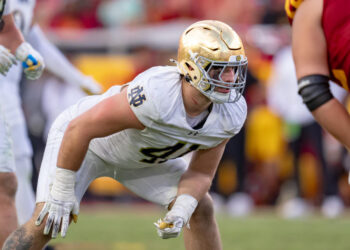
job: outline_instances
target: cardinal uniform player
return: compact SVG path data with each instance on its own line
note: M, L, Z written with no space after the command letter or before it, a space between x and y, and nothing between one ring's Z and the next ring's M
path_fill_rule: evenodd
M287 14L292 24L292 44L293 54L298 82L298 92L302 97L304 102L312 113L315 119L328 131L350 150L350 135L348 132L350 125L350 117L344 106L335 99L329 89L328 81L331 80L337 83L349 91L350 67L350 2L346 0L287 0L285 5Z

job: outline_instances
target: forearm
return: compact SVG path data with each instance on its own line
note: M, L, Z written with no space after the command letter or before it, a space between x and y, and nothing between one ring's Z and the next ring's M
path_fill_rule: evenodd
M325 129L343 144L349 151L350 147L350 133L348 132L350 127L350 118L349 114L343 105L337 100L334 97L333 99L324 104L318 108L314 111L312 113L314 117L324 129Z
M85 136L82 129L76 124L76 120L73 120L69 125L64 135L60 149L58 157L57 166L65 169L74 171L78 171L82 163L88 149L89 144L90 140L89 137Z
M9 14L2 17L5 23L3 30L0 33L0 44L7 48L11 51L11 53L15 54L18 47L21 44L25 41L24 38L22 34L17 28L14 22L14 20L12 14Z
M177 197L178 196L182 194L187 194L192 196L198 201L200 201L208 191L211 185L212 179L213 177L207 174L201 173L196 171L188 170L183 174L183 175L180 180L178 187Z
M182 194L188 194L200 201L204 195L208 192L225 148L225 146L229 139L226 139L214 148L207 149L194 152L189 166L186 172L182 176L179 182L178 187L178 196Z

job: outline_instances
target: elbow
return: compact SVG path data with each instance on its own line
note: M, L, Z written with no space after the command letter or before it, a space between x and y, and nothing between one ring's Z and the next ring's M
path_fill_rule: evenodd
M68 125L66 130L65 133L69 138L73 138L77 139L82 142L86 141L89 142L93 139L91 135L90 136L87 128L89 127L85 125L84 124L78 116L77 118L73 119Z

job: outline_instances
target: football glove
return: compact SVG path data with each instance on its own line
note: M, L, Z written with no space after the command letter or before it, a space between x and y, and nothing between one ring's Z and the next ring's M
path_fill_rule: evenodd
M25 42L24 42L17 48L16 53L16 58L21 61L22 61L22 64L26 77L31 80L35 80L39 78L42 74L45 67L44 61L41 55L34 49L32 47L29 43Z
M1 45L0 46L0 74L6 76L6 74L14 63L16 66L17 62L15 56L11 54L11 53L8 49Z
M189 229L189 221L192 215L198 204L198 202L195 198L190 195L186 194L181 194L183 195L178 196L172 208L166 215L163 219L158 220L154 225L156 226L158 235L163 239L173 238L178 237L182 229L186 224Z
M185 223L183 219L184 218L178 217L167 216L163 219L164 220L160 219L155 223L153 224L156 226L158 235L160 238L165 239L174 238L178 237Z
M35 223L38 227L40 225L47 214L48 215L43 233L45 235L49 234L51 227L52 229L52 238L56 238L60 229L61 229L61 236L65 238L68 229L70 216L72 214L74 223L78 222L77 221L77 217L79 212L79 204L76 199L74 187L75 183L75 172L65 169L57 168L55 177L49 197L39 215Z
M37 226L41 224L46 215L48 215L43 233L45 235L49 234L51 227L52 229L52 233L51 237L56 238L60 229L61 229L61 236L65 238L69 224L70 214L72 213L73 220L76 224L77 220L77 216L79 212L79 205L76 200L66 201L60 201L55 199L50 195L49 199L45 204L38 217L35 223Z

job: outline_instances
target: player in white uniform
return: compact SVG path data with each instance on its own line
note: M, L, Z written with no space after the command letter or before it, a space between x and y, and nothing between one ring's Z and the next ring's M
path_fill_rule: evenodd
M184 226L185 244L187 249L222 249L218 228L214 218L212 201L208 192L218 164L228 140L239 132L246 118L247 109L245 100L241 96L245 85L247 62L242 43L238 35L226 24L216 21L203 21L192 24L182 35L179 46L177 67L154 67L142 73L127 85L113 87L102 95L84 98L61 114L54 123L50 131L39 176L36 211L31 220L11 234L5 244L5 249L13 249L25 244L30 249L39 249L47 243L51 237L56 238L60 229L62 236L66 236L70 215L76 220L81 199L91 181L100 176L109 176L119 181L131 190L145 199L164 206L170 209L164 218L155 223L159 236L165 238L177 237ZM189 166L179 157L194 150Z
M28 171L28 165L23 166L24 170L20 172L25 179L23 182L20 177L18 181L20 183L16 198L17 207L15 204L15 195L17 187L17 182L15 174L15 161L11 135L12 130L8 120L13 118L12 114L10 115L5 111L9 109L6 105L7 97L11 98L13 95L7 96L9 92L6 85L5 78L0 75L0 247L8 236L17 226L16 208L20 210L17 214L20 215L19 221L22 223L29 219L34 208L34 194L28 176L25 176ZM13 12L11 7L15 1L5 4L5 0L0 0L0 74L5 75L10 69L12 65L17 64L17 60L22 61L27 78L36 79L40 76L44 68L44 64L40 55L25 41L21 32L15 25L15 19L21 12ZM21 73L14 69L8 77L10 82L18 81ZM23 133L23 129L15 132L18 139ZM30 148L27 144L23 145L17 142L16 146L18 146ZM13 84L10 88L15 89L17 84ZM32 8L31 2L28 2L28 8ZM16 157L16 163L18 163L18 157ZM27 18L32 18L26 15Z
M0 168L0 175L9 172L15 172L18 180L18 187L16 195L16 206L19 224L26 222L32 215L35 205L34 193L32 189L30 179L32 168L31 158L32 156L32 150L28 136L19 93L19 82L21 78L22 67L28 79L37 79L41 75L44 64L42 56L47 64L46 68L59 77L70 83L77 84L93 93L100 93L100 87L95 81L83 75L72 66L67 60L46 38L37 25L32 26L32 17L35 4L35 0L12 0L6 2L4 13L5 26L0 34L0 42L7 46L6 42L10 39L12 33L16 33L19 39L23 33L22 42L17 49L10 48L10 52L7 49L1 50L7 52L7 56L11 52L15 54L17 59L25 63L14 65L8 65L9 67L0 67L2 75L0 75L0 103L10 129L10 135L13 142L13 146L15 159L15 168ZM21 29L22 33L13 31L14 24ZM35 51L30 44L37 49ZM1 224L0 228L4 228Z

